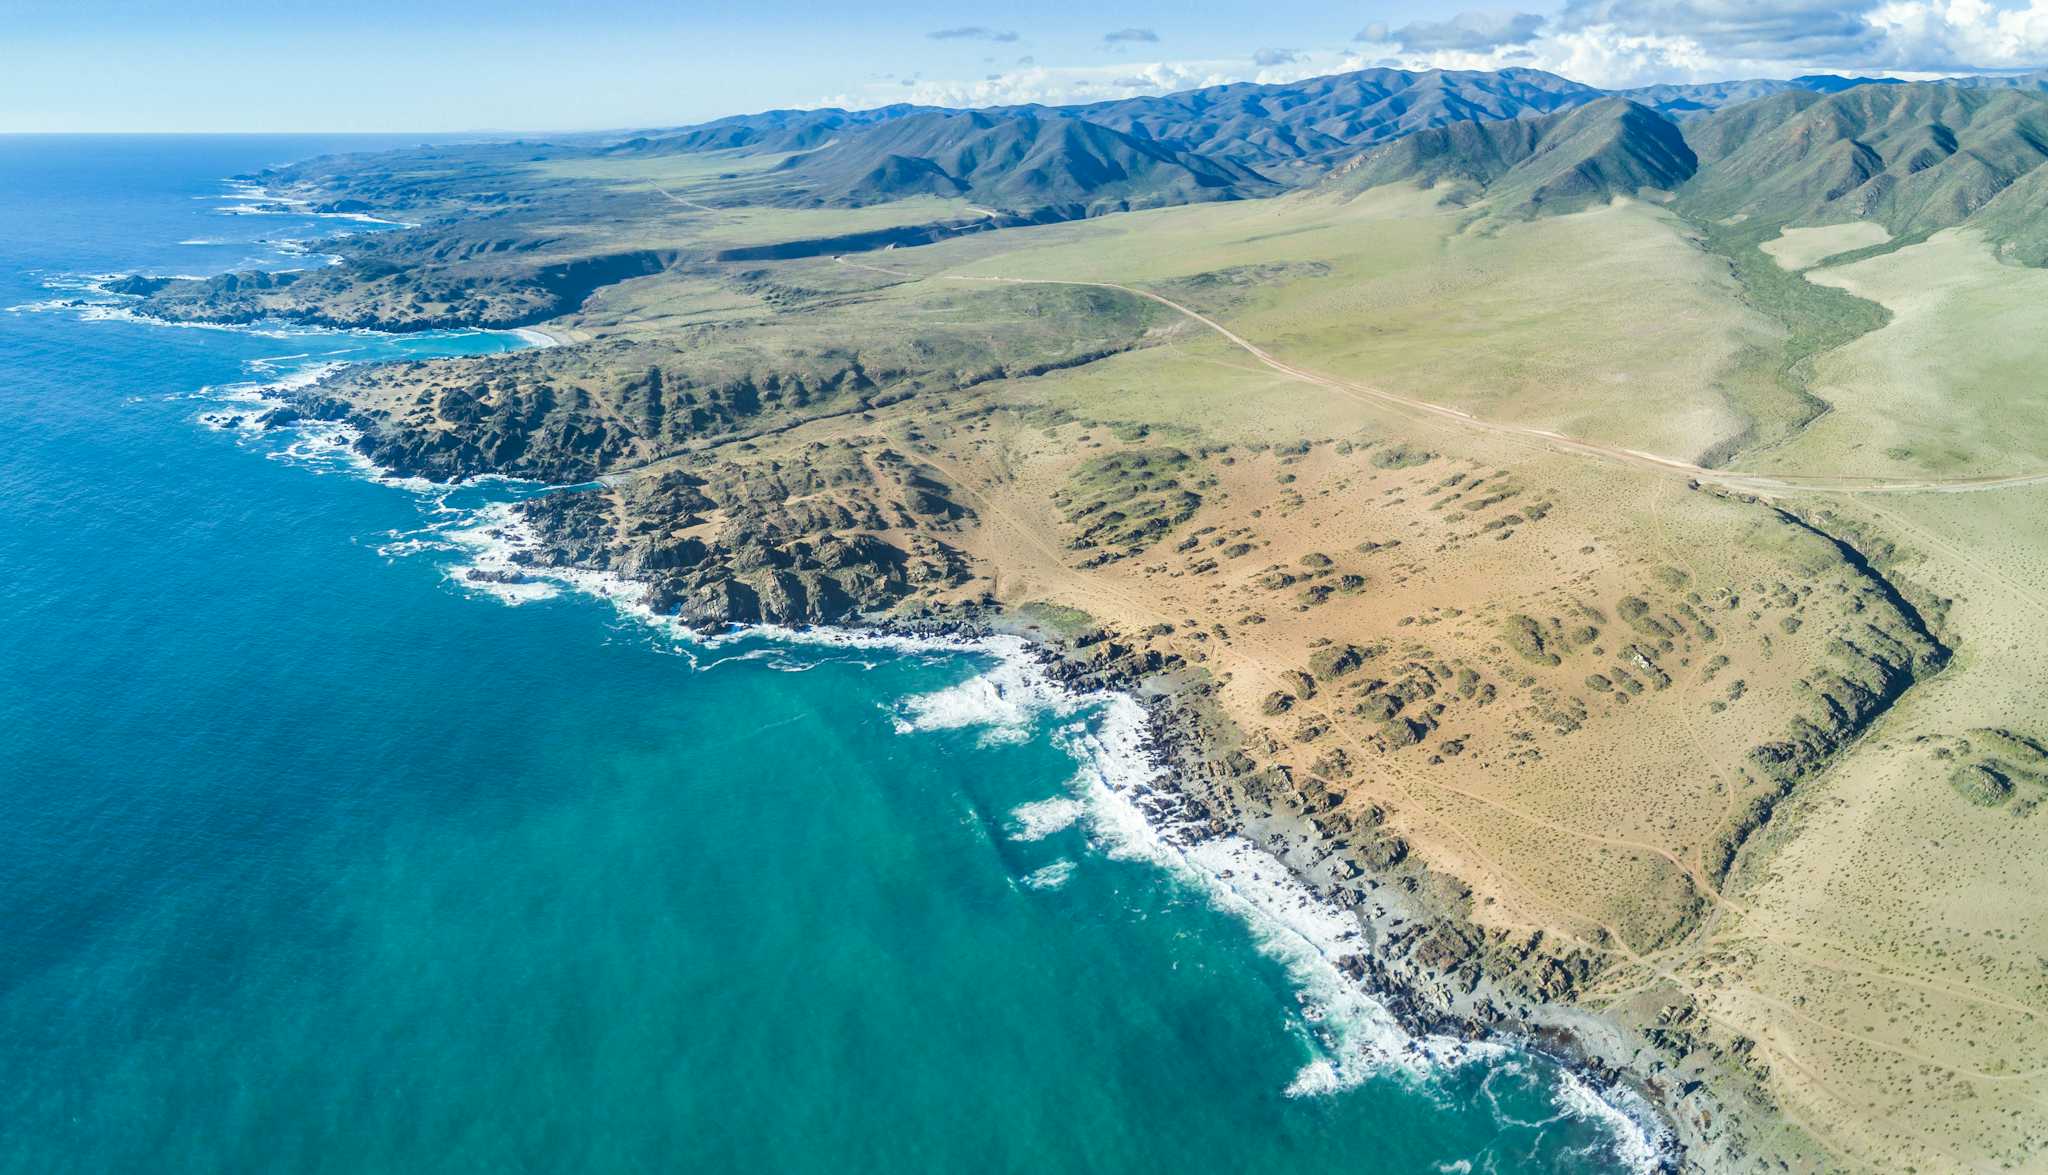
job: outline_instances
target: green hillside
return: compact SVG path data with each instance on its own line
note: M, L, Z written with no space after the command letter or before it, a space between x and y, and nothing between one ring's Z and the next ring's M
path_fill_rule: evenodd
M1511 119L1557 111L1598 99L1603 91L1539 70L1473 71L1370 69L1280 85L1238 84L1210 87L1174 94L1039 110L1094 122L1141 138L1173 143L1193 151L1255 167L1278 178L1299 177L1349 160L1362 150L1430 127Z
M1677 126L1666 117L1624 98L1605 98L1585 106L1544 117L1489 123L1468 122L1416 133L1367 156L1331 181L1334 190L1356 192L1394 182L1415 182L1428 186L1449 185L1452 199L1485 199L1498 214L1523 215L1577 210L1595 202L1648 189L1671 191L1692 178L1698 163Z
M1900 237L1918 236L1972 221L1981 210L1987 214L1979 226L2022 251L2040 249L2033 241L2040 233L2029 210L2040 208L2041 181L2032 177L2048 158L2048 95L2028 89L1919 84L1861 87L1833 95L1783 94L1706 116L1687 127L1687 137L1706 165L1682 195L1681 207L1703 221L1736 220L1774 225L1873 220ZM1990 206L2016 184L2019 189L1993 210Z
M960 197L999 210L1025 212L1053 209L1074 215L1275 194L1281 186L1243 165L1132 136L1080 119L1006 116L979 112L918 113L889 121L788 160L770 173L775 183L792 187L781 203L815 206L853 206L921 195Z

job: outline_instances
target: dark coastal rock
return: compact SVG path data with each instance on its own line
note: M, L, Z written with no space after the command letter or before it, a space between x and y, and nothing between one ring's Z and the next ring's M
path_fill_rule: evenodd
M556 565L608 570L611 564L612 524L610 505L602 495L594 492L558 492L520 503L519 512L539 534L549 562Z
M559 492L528 500L518 508L538 539L536 557L561 565L612 571L647 585L649 605L696 625L763 623L794 625L840 624L884 616L919 595L960 586L969 578L965 558L932 533L955 520L929 520L905 530L903 501L916 494L945 495L946 487L901 458L883 454L869 464L858 451L820 446L802 463L728 460L693 472L675 469L610 488ZM839 526L851 518L875 529L848 533ZM716 528L702 522L700 512L722 516Z
M154 294L168 286L178 279L137 275L126 275L103 282L100 287L110 293L141 297Z
M702 584L678 605L676 614L688 623L701 624L713 622L721 624L758 622L761 618L758 598L750 587L734 579L717 579Z
M610 253L545 264L518 261L462 266L393 258L391 243L354 238L337 246L349 253L345 264L306 270L237 272L205 278L130 277L106 284L109 291L139 298L138 311L167 321L245 324L271 318L333 328L414 331L471 327L508 328L532 325L574 310L597 289L664 269L675 260L673 253L645 250Z
M641 538L628 545L611 560L611 565L621 573L634 578L646 577L652 573L695 567L704 562L709 555L709 549L703 541L693 538L659 540L652 538Z

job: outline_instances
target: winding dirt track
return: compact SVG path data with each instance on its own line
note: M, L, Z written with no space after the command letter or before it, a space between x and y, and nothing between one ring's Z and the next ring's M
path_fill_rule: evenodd
M679 205L708 213L715 213L719 210L694 200L681 197L656 185L653 190L662 196Z
M1460 409L1397 394L1309 370L1280 359L1211 318L1156 293L1112 282L939 274L936 278L835 257L837 264L903 279L1087 287L1117 291L1160 304L1210 329L1266 367L1282 375L1364 403L1379 404L1446 420L1479 432L1533 441L1549 448L1640 469L1684 476L1702 483L1763 496L1793 491L1853 494L1974 492L2048 482L2048 471L1973 478L1941 479L1889 479L1836 475L1765 475L1706 468L1671 457L1603 444L1536 427L1482 419Z

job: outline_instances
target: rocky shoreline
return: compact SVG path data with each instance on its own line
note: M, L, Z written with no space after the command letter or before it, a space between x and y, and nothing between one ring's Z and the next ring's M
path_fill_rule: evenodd
M673 250L625 249L557 257L521 254L463 265L427 264L408 254L384 232L335 236L317 240L333 263L306 268L241 270L202 277L123 274L100 281L100 292L129 298L137 315L172 324L246 326L274 319L329 329L413 333L439 330L532 328L576 309L598 289L661 272L680 260ZM316 213L320 215L360 216L354 213Z
M1293 782L1254 764L1229 719L1212 705L1209 673L1096 628L1062 632L990 601L917 607L795 627L667 609L651 581L627 568L577 566L588 551L553 551L554 535L527 516L553 495L543 494L483 528L489 553L459 576L463 584L513 597L549 580L604 598L651 622L667 622L714 641L755 633L791 639L1019 653L1071 705L1123 696L1144 713L1141 753L1149 781L1118 793L1161 840L1180 852L1234 838L1280 867L1325 912L1354 920L1342 943L1316 945L1338 974L1397 1024L1417 1060L1435 1060L1447 1044L1498 1044L1542 1055L1557 1063L1640 1136L1639 1169L1666 1172L1713 1169L1727 1139L1699 1126L1720 1119L1718 1102L1705 1115L1684 1113L1713 1095L1698 1085L1680 1093L1640 1066L1655 1051L1618 1021L1559 1002L1586 973L1569 968L1541 971L1549 985L1526 983L1528 967L1552 959L1538 940L1510 945L1476 927L1460 909L1465 887L1424 867L1375 815L1363 822L1335 810L1337 797L1292 807Z
M1338 945L1317 944L1339 974L1398 1024L1418 1060L1437 1056L1424 1042L1502 1045L1551 1058L1641 1137L1640 1169L1664 1172L1704 1169L1697 1158L1717 1152L1717 1136L1694 1130L1654 1077L1631 1066L1643 1051L1624 1026L1579 1009L1544 1002L1571 989L1532 992L1495 973L1493 951L1522 964L1539 951L1503 951L1456 909L1462 887L1421 867L1397 836L1330 811L1290 809L1271 772L1255 769L1228 720L1209 704L1209 675L1096 628L1062 634L991 602L933 606L800 629L683 615L636 605L652 585L614 569L579 571L555 561L546 534L510 518L488 565L470 569L463 581L485 589L554 578L622 604L644 618L671 621L713 640L757 632L801 639L991 650L991 642L1010 640L1047 684L1073 705L1120 695L1136 702L1144 714L1143 754L1150 781L1118 793L1162 840L1182 852L1233 837L1286 870L1292 882L1327 910L1355 919L1356 931Z
M1118 693L1137 700L1146 714L1146 748L1157 786L1135 804L1158 832L1182 843L1235 836L1265 853L1317 900L1348 912L1358 923L1357 951L1331 960L1358 990L1390 1014L1418 1051L1427 1038L1505 1045L1549 1058L1585 1082L1593 1095L1634 1124L1648 1148L1644 1169L1665 1172L1702 1169L1701 1158L1719 1152L1720 1135L1701 1133L1666 1100L1670 1090L1626 1063L1641 1047L1631 1048L1627 1029L1587 1011L1542 1003L1543 994L1515 990L1491 973L1485 951L1446 949L1446 941L1483 942L1488 936L1441 898L1463 888L1431 874L1408 855L1405 844L1384 831L1268 803L1256 793L1268 774L1252 770L1227 720L1207 705L1208 679L1163 667L1098 629L1067 637L1032 631L998 609L987 615L879 619L857 630L881 636L975 641L999 634L1024 635L1027 651L1048 679L1075 697Z
M1145 753L1157 783L1130 801L1156 833L1179 848L1235 836L1264 853L1317 901L1346 913L1357 922L1356 950L1330 959L1347 980L1394 1019L1419 1052L1424 1039L1501 1044L1548 1057L1584 1083L1588 1093L1632 1122L1644 1141L1643 1169L1666 1172L1722 1169L1728 1133L1708 1128L1725 1117L1711 1089L1695 1081L1681 1089L1658 1080L1657 1045L1615 1019L1562 1002L1591 971L1559 960L1539 936L1512 944L1477 927L1462 910L1466 887L1421 865L1376 809L1363 822L1335 809L1341 797L1327 792L1301 803L1299 785L1281 769L1260 769L1211 697L1215 685L1206 671L1098 628L1060 633L988 600L851 614L818 625L784 628L753 614L721 616L698 600L683 608L638 566L590 565L594 550L543 518L565 489L521 501L510 525L520 533L461 579L474 588L518 591L552 579L627 605L643 596L653 605L635 611L673 621L705 637L745 633L843 635L848 641L942 643L969 651L999 637L1020 638L1036 670L1072 700L1123 694L1145 712ZM263 429L323 421L348 428L360 458L378 469L377 422L315 386L284 390L276 407L250 416Z
M1771 1151L1749 1123L1768 1119L1772 1106L1741 1042L1716 1039L1690 1001L1624 1015L1583 1005L1576 999L1601 973L1595 960L1543 937L1488 931L1472 917L1471 891L1454 877L1428 868L1390 828L1385 811L1341 809L1338 786L1261 765L1212 698L1215 686L1207 671L1147 646L1142 634L1054 631L982 597L970 603L933 604L912 587L963 583L956 553L917 574L816 548L811 541L712 549L716 565L682 586L656 549L623 560L560 511L577 495L560 491L525 500L519 508L534 540L518 564L469 574L473 586L514 588L572 574L596 574L647 594L655 607L699 632L815 626L860 638L974 641L997 635L1024 636L1048 679L1075 694L1121 693L1145 708L1153 755L1170 787L1146 813L1175 836L1239 837L1277 860L1307 891L1357 920L1360 950L1333 961L1412 1037L1506 1044L1550 1057L1583 1080L1609 1107L1627 1106L1646 1137L1658 1139L1650 1170L1716 1171L1748 1166ZM314 384L280 390L272 411L250 413L251 424L268 429L319 421L346 428L360 460L392 472L381 420ZM911 540L950 550L925 524L959 514L950 506L906 532ZM861 590L831 591L851 573ZM787 591L765 593L757 583L764 576Z
M921 602L915 585L963 584L939 522L959 517L963 508L936 498L936 512L909 510L911 541L930 545L926 561L908 569L805 539L717 550L705 582L680 576L659 548L615 559L576 511L560 514L573 496L555 492L522 504L533 542L518 563L469 573L473 586L512 588L582 570L646 591L655 607L704 632L732 625L821 624L862 637L973 641L1000 634L1023 636L1047 679L1076 694L1119 693L1137 700L1146 712L1150 751L1166 784L1143 810L1157 829L1177 837L1238 837L1275 859L1306 891L1356 920L1358 949L1332 962L1412 1037L1496 1042L1547 1055L1584 1080L1609 1106L1627 1106L1646 1137L1657 1139L1653 1170L1728 1170L1758 1156L1742 1112L1769 1111L1759 1076L1739 1052L1708 1038L1690 1005L1624 1016L1585 1007L1574 998L1599 974L1595 961L1535 934L1516 936L1485 929L1471 917L1471 891L1454 877L1429 869L1390 828L1387 812L1343 807L1336 786L1259 764L1214 700L1209 674L1124 633L1051 631L984 599L940 606ZM361 460L387 471L445 481L451 471L405 468L378 418L316 384L278 390L272 409L248 413L253 426L271 429L318 421L343 427ZM921 501L937 491L905 465L907 499ZM671 479L659 479L644 492L669 492Z

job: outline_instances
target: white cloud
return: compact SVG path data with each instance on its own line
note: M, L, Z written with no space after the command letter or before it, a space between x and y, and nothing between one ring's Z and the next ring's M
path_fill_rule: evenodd
M2048 0L1568 0L1562 12L1547 21L1518 11L1464 12L1445 20L1403 26L1369 25L1347 50L1260 49L1235 58L1055 66L1020 58L1018 67L975 80L919 79L908 86L874 85L859 93L835 95L816 104L862 106L902 100L957 107L1095 101L1244 81L1274 84L1373 66L1483 70L1514 66L1544 70L1607 88L1830 72L1922 77L1976 70L2033 68L2048 64ZM1107 38L1118 49L1142 43L1145 30L1124 30Z
M1607 25L1565 32L1553 32L1523 44L1503 45L1482 51L1449 49L1423 53L1410 52L1393 43L1363 45L1364 55L1378 63L1411 69L1492 70L1513 67L1540 69L1603 88L1619 88L1673 81L1686 82L1757 76L1771 72L1768 62L1733 62L1716 58L1690 38L1681 36L1635 35Z
M1551 27L1562 32L1608 29L1621 36L1683 38L1717 57L1727 59L1810 59L1853 58L1866 51L1874 34L1859 13L1877 0L1573 0L1569 0Z
M2048 61L2048 0L2034 0L2022 6L2003 7L1976 0L1897 0L1878 5L1864 15L1886 51L1882 64L1906 69L2031 68Z
M1783 73L1787 67L1838 72L1953 70L2030 68L2048 64L2048 0L1995 3L1987 0L1747 0L1570 0L1553 24L1553 32L1601 33L1608 39L1645 37L1686 40L1721 69L1743 63L1759 63L1769 73Z
M1186 61L1123 62L1096 66L1058 67L1031 65L976 79L919 81L907 96L900 87L871 87L862 93L830 95L812 105L869 106L907 100L919 104L960 107L1082 103L1165 93L1237 82L1277 84L1364 68L1373 63L1357 53L1326 51L1288 51L1284 60L1267 55L1269 64L1260 64L1256 57Z
M1492 69L1514 66L1544 69L1596 86L1618 88L1667 82L1695 82L1827 72L1923 77L1975 71L2037 68L2048 63L2048 0L2003 5L1981 0L1850 0L1845 7L1836 0L1576 0L1529 41L1476 50L1451 47L1422 53L1400 41L1400 31L1374 25L1361 34L1364 57L1403 68Z
M1161 62L1145 64L1123 63L1100 66L1062 68L1030 65L975 80L931 80L918 83L907 98L921 104L961 107L1016 105L1032 103L1061 104L1122 98L1140 94L1158 94L1240 80L1224 62ZM855 96L850 105L873 105ZM901 92L891 96L901 101Z
M1530 42L1539 35L1545 24L1544 17L1531 13L1503 11L1465 11L1443 21L1414 22L1398 29L1388 30L1384 24L1370 25L1357 39L1395 43L1412 52L1458 51L1486 51Z

